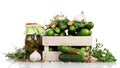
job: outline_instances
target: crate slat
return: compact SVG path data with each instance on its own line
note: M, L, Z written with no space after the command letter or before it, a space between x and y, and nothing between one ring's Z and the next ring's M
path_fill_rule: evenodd
M58 61L60 59L58 58L61 52L55 51L43 51L43 60L46 61Z
M42 44L45 46L54 46L65 45L78 46L78 45L83 46L91 46L92 44L92 37L90 36L43 36L42 39Z

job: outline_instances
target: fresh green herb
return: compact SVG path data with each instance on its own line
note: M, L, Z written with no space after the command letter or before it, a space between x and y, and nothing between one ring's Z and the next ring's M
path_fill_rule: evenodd
M7 52L6 57L10 57L8 58L16 60L20 59L24 60L27 59L26 52L25 54L25 49L23 48L18 48L20 49L16 49L16 51L11 53L8 53Z
M92 56L97 58L98 60L98 62L115 62L117 60L109 50L109 49L104 48L103 50L102 46L103 48L103 44L99 43L98 42L96 38L96 47L94 47L89 50L88 49L88 53Z

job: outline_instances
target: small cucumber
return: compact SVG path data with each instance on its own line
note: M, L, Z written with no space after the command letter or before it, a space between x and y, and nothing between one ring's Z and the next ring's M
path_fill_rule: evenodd
M75 54L63 53L62 52L59 56L59 60L65 62L85 62L86 58L84 55L80 55L79 53L79 55Z
M84 51L80 49L75 48L67 46L60 46L59 45L58 50L65 53L76 54L84 54Z

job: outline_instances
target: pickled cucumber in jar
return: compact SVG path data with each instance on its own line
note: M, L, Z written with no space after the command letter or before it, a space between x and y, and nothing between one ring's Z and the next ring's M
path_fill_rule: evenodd
M28 56L33 52L36 50L41 54L42 54L43 49L41 41L41 36L39 35L34 35L36 34L32 35L27 35L25 41L25 47L26 55Z
M45 31L41 26L36 23L27 23L26 26L25 35L26 33L25 42L25 49L27 58L29 59L30 54L34 52L35 50L38 51L42 56L43 46L42 45L41 34L44 34L45 32Z

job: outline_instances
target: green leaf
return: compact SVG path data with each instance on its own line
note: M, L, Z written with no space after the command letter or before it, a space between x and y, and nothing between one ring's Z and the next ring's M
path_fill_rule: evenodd
M96 38L96 47L94 47L89 50L88 49L88 53L92 56L97 58L99 62L115 62L117 60L109 50L109 49L104 48L103 50L102 46L103 48L103 44L102 43L98 43L98 40Z

